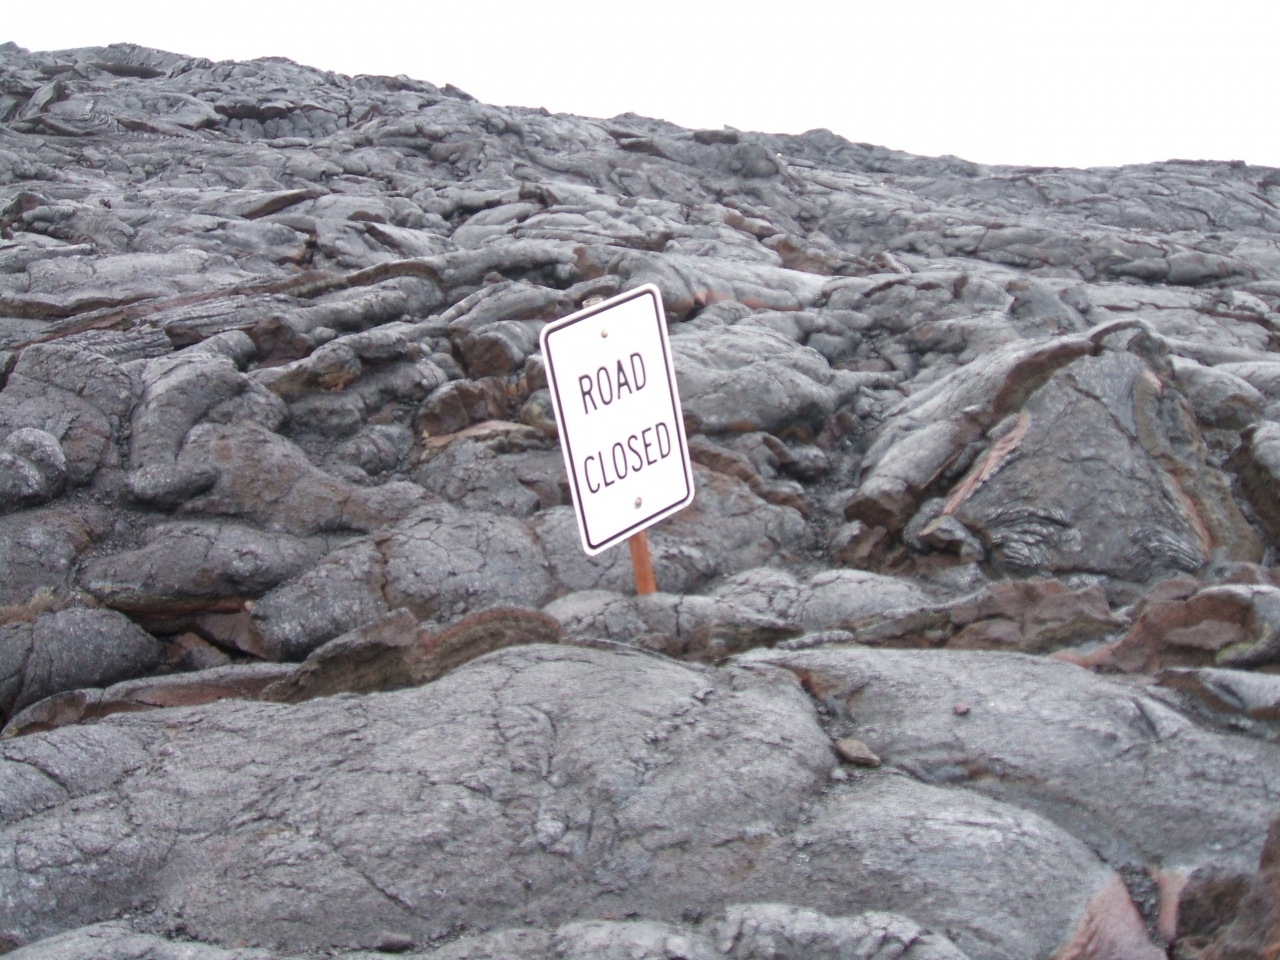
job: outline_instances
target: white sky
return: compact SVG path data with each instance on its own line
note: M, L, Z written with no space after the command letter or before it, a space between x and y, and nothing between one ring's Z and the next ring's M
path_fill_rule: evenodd
M93 0L7 1L0 22L0 37L36 51L128 41L217 60L275 55L343 73L401 74L462 88L482 101L604 117L631 111L691 126L797 133L824 126L848 138L928 155L951 154L986 163L1087 166L1170 159L1236 159L1280 168L1280 4L1273 0L1224 0L1194 4L1181 0L1025 0L836 2L800 0L734 4L684 0L638 2L427 0L289 0Z

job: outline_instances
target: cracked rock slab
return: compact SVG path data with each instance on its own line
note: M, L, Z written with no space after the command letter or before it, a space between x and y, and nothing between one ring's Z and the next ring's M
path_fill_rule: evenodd
M1043 814L1100 851L1113 864L1132 862L1188 870L1207 862L1252 865L1258 856L1272 810L1280 767L1280 749L1270 743L1227 736L1206 730L1171 706L1131 683L1100 677L1075 666L1020 654L978 651L897 651L850 646L837 649L747 654L740 661L780 665L795 673L812 693L848 719L856 733L886 764L933 783L957 785Z
M363 697L326 697L295 706L235 702L131 715L6 741L0 747L0 779L17 784L0 838L0 892L10 906L3 933L17 946L149 904L148 923L221 947L242 939L299 952L378 946L385 930L410 943L428 943L466 926L552 928L607 913L635 914L648 922L677 923L692 910L709 917L740 903L798 903L831 919L869 910L894 913L941 932L971 958L997 960L1046 955L1067 942L1113 875L1077 840L1037 815L968 790L933 786L879 770L827 790L836 757L809 701L791 674L764 666L695 669L641 654L535 644L482 657L427 687ZM733 944L767 935L840 939L840 924L809 912L741 910ZM238 896L223 896L219 877L235 876ZM292 904L285 914L270 907L283 896Z
M775 672L710 674L639 655L533 645L488 656L428 687L367 698L326 698L295 706L225 702L178 712L147 713L4 742L0 767L8 777L21 765L53 773L78 800L43 808L36 794L0 836L0 890L7 905L3 933L22 943L104 918L148 899L200 941L225 944L245 937L299 949L366 946L372 929L403 930L418 942L438 938L460 925L553 924L626 902L652 916L676 919L689 904L717 908L716 881L734 856L717 845L739 832L743 821L785 822L821 788L831 764L830 747L797 685ZM67 776L65 766L106 751L114 755L113 774ZM236 874L240 894L225 898L218 876ZM283 895L294 904L285 915L269 907ZM694 860L676 853L691 845L702 852Z

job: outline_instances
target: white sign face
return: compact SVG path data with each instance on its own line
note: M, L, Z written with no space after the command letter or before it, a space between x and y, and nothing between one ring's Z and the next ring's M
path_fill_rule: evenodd
M694 498L693 480L660 291L650 283L547 325L541 333L541 346L583 546L588 555L596 555L688 505Z

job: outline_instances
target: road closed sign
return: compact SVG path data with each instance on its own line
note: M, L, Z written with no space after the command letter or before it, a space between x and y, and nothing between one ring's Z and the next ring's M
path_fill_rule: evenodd
M644 285L545 326L541 334L541 347L583 547L587 554L596 555L688 505L694 497L693 479L660 292L654 285Z

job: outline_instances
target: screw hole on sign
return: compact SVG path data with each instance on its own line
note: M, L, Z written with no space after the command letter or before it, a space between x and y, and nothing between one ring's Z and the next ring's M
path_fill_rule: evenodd
M640 508L642 504L642 498L637 497L635 501L635 507Z
M607 329L601 329L601 330L600 334L602 338L606 338L608 337L608 333Z

